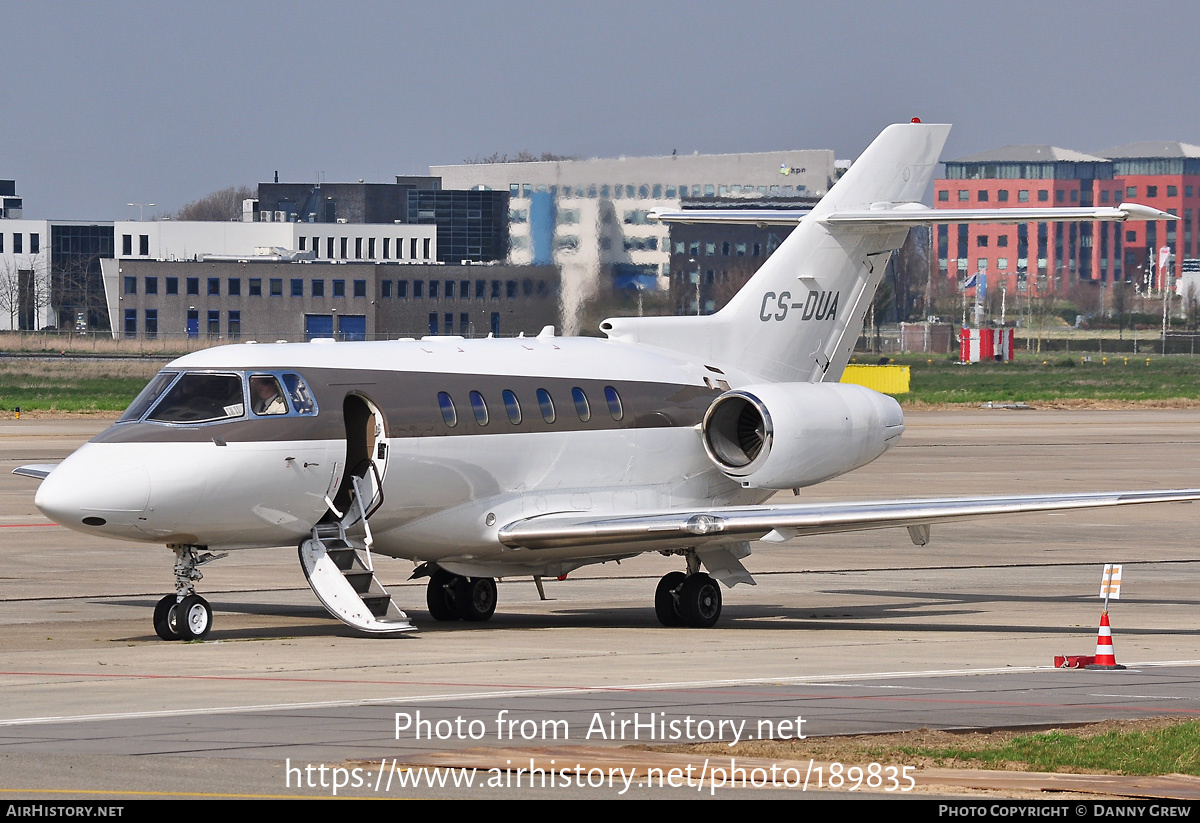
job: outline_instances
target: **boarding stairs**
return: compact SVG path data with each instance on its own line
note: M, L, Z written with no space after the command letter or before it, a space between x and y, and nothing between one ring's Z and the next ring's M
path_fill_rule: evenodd
M307 580L314 593L330 613L347 625L364 632L376 634L398 633L416 630L405 612L398 608L387 591L374 575L371 547L373 541L368 523L369 514L368 507L362 505L358 478L353 478L355 482L355 506L358 510L353 516L340 517L337 521L317 523L310 537L299 545L299 558ZM363 525L364 538L349 537L347 527L358 523Z

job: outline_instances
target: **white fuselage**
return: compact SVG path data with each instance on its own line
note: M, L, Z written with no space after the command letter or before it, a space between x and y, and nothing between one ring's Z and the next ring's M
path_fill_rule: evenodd
M547 337L470 341L454 339L360 343L225 346L190 355L170 364L164 371L248 374L270 370L293 370L313 384L320 410L309 419L257 417L247 413L229 421L199 424L121 421L68 458L42 483L35 502L50 518L71 528L118 539L228 549L296 544L328 513L342 477L352 469L342 405L348 395L365 400L382 417L378 439L365 446L383 480L382 503L369 519L375 551L398 557L438 561L450 568L529 564L554 570L560 562L605 556L594 547L539 551L536 557L501 545L496 534L508 522L545 513L650 511L681 506L754 504L772 495L770 490L746 489L722 474L706 455L697 423L708 405L729 385L746 379L670 353L596 339ZM516 386L523 419L513 425L500 396L504 386ZM438 410L437 388L452 396L458 421L451 429ZM545 385L555 406L554 423L544 420L534 387ZM480 426L468 398L475 385L486 401L489 420ZM590 420L584 421L571 394L577 383L586 394ZM604 396L610 387L619 397L621 421Z

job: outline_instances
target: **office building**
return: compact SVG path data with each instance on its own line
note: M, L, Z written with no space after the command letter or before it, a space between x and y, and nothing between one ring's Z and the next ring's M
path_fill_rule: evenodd
M365 340L444 334L472 337L531 334L557 322L558 273L553 267L313 260L286 260L272 254L238 260L212 257L199 261L123 259L103 260L105 290L116 337L151 339L168 337L205 338L212 341L301 341L318 337Z
M559 266L562 272L564 329L571 333L580 305L600 288L667 289L672 284L672 251L669 228L647 218L653 208L679 208L684 199L750 201L762 198L785 199L820 197L837 177L832 150L799 150L725 155L679 154L655 157L484 163L432 166L429 172L441 178L446 188L505 191L509 199L509 263Z

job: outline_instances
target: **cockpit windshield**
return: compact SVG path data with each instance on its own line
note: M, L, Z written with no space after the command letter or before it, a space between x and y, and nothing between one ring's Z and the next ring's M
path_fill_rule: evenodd
M174 379L178 376L177 372L162 371L158 373L139 394L117 421L119 423L139 420L158 399Z
M120 417L118 423L144 421L171 424L206 424L244 418L315 416L318 412L316 401L306 381L299 374L279 371L221 372L194 372L164 371L156 375Z
M245 407L241 375L222 373L185 373L154 409L147 419L154 422L179 423L197 423L218 421L243 416Z

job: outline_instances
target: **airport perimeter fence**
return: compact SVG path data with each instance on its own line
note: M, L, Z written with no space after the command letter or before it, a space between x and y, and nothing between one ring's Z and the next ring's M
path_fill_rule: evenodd
M167 354L175 355L233 343L306 342L305 335L284 334L236 337L216 335L159 334L153 338L141 337L113 337L111 333L102 331L76 332L42 332L0 331L0 352L54 352L157 356ZM366 340L418 339L428 335L428 330L409 333L393 331L385 334L367 335ZM456 335L472 339L487 338L486 334ZM518 337L521 332L501 333L498 337ZM334 339L348 340L344 334Z
M1200 331L1168 331L1165 343L1160 330L1152 329L1124 330L1121 337L1090 335L1085 331L1065 334L1061 331L1040 338L1040 353L1082 353L1160 355L1200 355ZM948 338L941 332L926 334L919 328L925 324L902 324L902 326L882 326L878 334L864 333L856 341L855 354L860 358L898 354L956 354L958 350L958 327L954 328L952 337ZM1018 328L1014 330L1016 353L1023 354L1039 351L1039 341L1037 333ZM948 339L953 341L953 349L945 346Z
M231 338L226 335L213 335L161 334L154 338L115 338L108 332L69 333L0 331L0 352L66 352L80 354L118 354L126 356L147 356L176 355L230 343L248 343L251 338ZM928 332L920 327L925 324L904 324L907 328L897 326L881 327L878 335L864 333L856 340L855 353L859 358L899 354L956 354L958 350L958 329L944 331L932 327ZM1040 340L1040 352L1162 355L1165 349L1160 331L1144 330L1127 330L1122 338L1081 334L1046 336ZM1168 332L1165 353L1173 355L1195 355L1200 353L1200 332ZM1024 329L1015 329L1017 353L1038 351L1038 340L1035 334L1026 334ZM304 335L259 335L256 342L304 342ZM426 330L411 333L395 332L371 336L367 339L390 340L427 336ZM520 333L510 333L499 337L516 337ZM487 337L478 333L475 338Z

